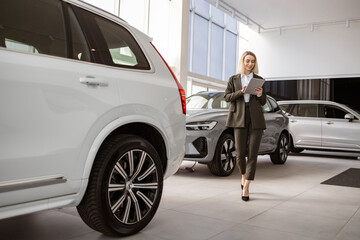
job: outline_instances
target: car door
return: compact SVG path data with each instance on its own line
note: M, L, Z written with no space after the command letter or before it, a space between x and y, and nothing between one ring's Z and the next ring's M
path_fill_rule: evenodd
M289 117L289 129L293 138L293 143L296 148L302 147L321 147L321 119L317 117L318 113L318 104L310 104L300 103L298 104L292 104L288 117Z
M103 117L119 104L117 83L115 78L104 78L106 72L103 66L91 63L93 58L84 35L76 19L75 15L67 5L58 0L38 1L9 1L5 2L7 10L0 13L0 23L2 27L0 33L4 40L0 53L0 112L1 116L0 131L0 206L4 206L76 193L80 187L83 169L83 163L79 162L80 157L86 158L88 152L82 151L84 146L88 146L94 138L94 132L90 132L96 125L100 130L99 123L107 124L111 119ZM18 15L12 16L15 11Z
M326 105L321 105L321 110L323 113L323 117L321 118L322 124L322 147L330 149L347 150L360 151L360 123L359 119L355 119L351 121L345 119L345 115L349 113L347 110L342 108L338 106Z

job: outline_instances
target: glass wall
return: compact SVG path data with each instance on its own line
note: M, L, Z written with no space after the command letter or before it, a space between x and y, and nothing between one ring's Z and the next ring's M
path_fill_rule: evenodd
M236 73L238 47L238 24L236 20L215 7L204 0L190 0L190 12L189 35L189 72L198 74L220 80L227 81L230 76Z

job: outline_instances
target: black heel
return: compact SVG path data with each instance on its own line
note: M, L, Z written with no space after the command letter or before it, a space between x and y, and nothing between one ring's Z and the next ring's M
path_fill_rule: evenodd
M245 201L249 201L250 198L248 194L248 196L244 196L243 193L245 192L242 192L242 200Z
M243 191L244 185L241 184L241 188Z
M249 196L242 196L242 200L245 201L249 201L250 197L249 199Z

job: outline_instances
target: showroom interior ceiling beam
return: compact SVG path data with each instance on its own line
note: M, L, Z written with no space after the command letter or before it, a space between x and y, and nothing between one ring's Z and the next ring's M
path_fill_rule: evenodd
M294 0L269 0L265 1L261 0L254 0L250 1L244 0L206 0L211 4L221 9L241 22L247 25L258 32L277 31L281 34L282 30L289 29L307 28L311 31L315 31L315 27L325 25L341 24L348 28L351 27L351 23L355 21L360 21L360 1L356 0L345 0L341 1L333 0L319 0L315 1L309 0L298 1Z

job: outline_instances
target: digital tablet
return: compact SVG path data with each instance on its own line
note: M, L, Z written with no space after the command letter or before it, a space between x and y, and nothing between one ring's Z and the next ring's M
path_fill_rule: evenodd
M256 78L252 78L247 86L247 87L244 93L256 95L255 94L254 92L255 88L262 87L265 81L265 79Z

